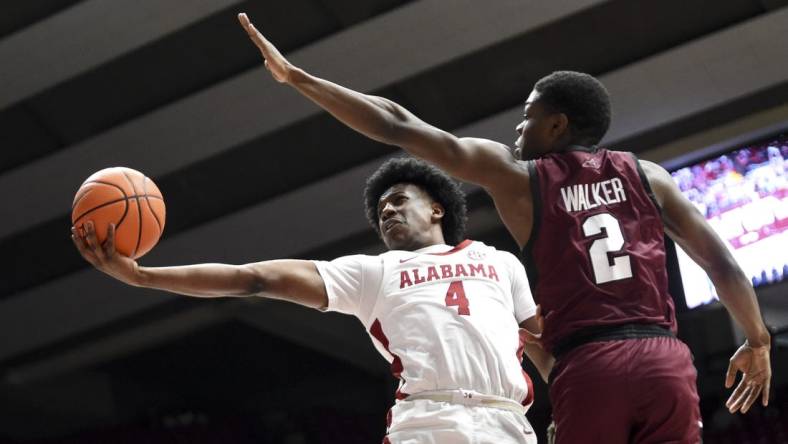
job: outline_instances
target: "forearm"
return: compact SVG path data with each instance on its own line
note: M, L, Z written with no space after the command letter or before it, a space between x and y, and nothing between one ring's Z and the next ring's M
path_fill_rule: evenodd
M197 264L195 265L164 267L139 267L136 273L136 279L131 284L137 286L161 290L196 297L249 296L255 294L258 286L256 276L245 266L222 264Z
M344 124L356 131L378 142L399 147L411 154L437 164L445 169L457 164L462 153L456 148L455 137L422 121L400 105L386 98L364 94L311 75L300 69L296 68L289 78L289 84L300 93L314 102Z
M314 76L296 67L291 74L288 83L300 93L311 100L343 123L362 134L379 142L394 145L399 145L401 141L397 137L395 129L398 125L408 120L408 114L402 107L384 98L364 94L323 79Z
M708 273L717 291L720 300L743 330L750 345L756 347L770 344L770 335L763 321L755 293L747 278L739 267L735 265L730 265Z

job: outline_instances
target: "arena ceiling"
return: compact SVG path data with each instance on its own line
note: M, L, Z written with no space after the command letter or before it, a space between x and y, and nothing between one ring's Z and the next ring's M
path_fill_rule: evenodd
M0 16L0 238L0 394L0 436L36 436L36 423L62 424L54 430L111 422L135 412L105 413L100 405L117 405L118 399L71 404L65 380L77 386L110 387L122 377L177 398L201 385L199 376L179 383L162 379L153 363L227 359L228 350L269 357L261 363L234 362L230 369L257 364L259 373L231 371L236 398L260 377L283 381L282 367L313 383L302 357L310 354L315 365L335 369L333 378L385 378L388 370L355 320L270 301L198 301L123 286L88 267L72 246L69 236L71 199L82 181L99 168L122 165L140 170L157 182L167 202L167 226L161 243L140 262L145 266L210 262L242 263L284 257L328 259L348 253L382 251L382 246L365 222L360 201L364 177L397 149L376 144L348 130L293 91L272 81L261 65L259 54L235 21L237 12L246 11L257 25L295 64L335 82L397 100L425 120L460 135L474 135L512 143L524 99L537 79L557 69L583 70L599 77L609 88L614 102L614 122L605 144L662 162L680 156L698 156L737 137L754 137L786 125L788 94L788 0L733 0L711 3L701 0L565 0L548 2L513 0L298 0L278 1L201 0L189 2L77 0L5 1ZM485 195L468 186L471 215L469 236L512 248ZM60 378L60 392L48 389ZM219 336L233 345L214 344Z

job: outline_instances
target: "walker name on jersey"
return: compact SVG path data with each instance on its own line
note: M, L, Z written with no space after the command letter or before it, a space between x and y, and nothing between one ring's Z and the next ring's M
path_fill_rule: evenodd
M571 212L592 209L604 205L608 205L621 202L627 200L622 181L618 178L613 178L608 180L587 184L576 184L564 187L560 189L564 204L567 211Z
M454 279L468 277L480 277L496 281L500 281L494 266L482 263L472 264L464 264L458 263L454 264L433 265L425 267L413 268L401 271L400 276L400 289L438 280L449 279Z

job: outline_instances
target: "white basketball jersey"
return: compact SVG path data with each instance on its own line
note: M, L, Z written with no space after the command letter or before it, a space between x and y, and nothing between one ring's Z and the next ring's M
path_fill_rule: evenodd
M535 314L535 306L523 267L511 253L499 251L482 243L466 240L454 248L444 245L431 246L414 252L390 251L378 256L350 255L330 262L315 262L325 282L329 300L328 309L355 315L362 321L378 350L392 365L392 373L401 380L398 399L421 391L459 389L504 397L528 404L532 399L528 380L521 367L521 358L518 354L519 340L519 323Z

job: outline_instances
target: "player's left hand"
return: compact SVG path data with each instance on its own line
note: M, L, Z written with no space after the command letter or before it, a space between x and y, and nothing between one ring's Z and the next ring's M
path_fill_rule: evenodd
M770 348L769 344L758 347L751 347L746 341L735 353L730 360L725 382L725 388L733 387L738 371L743 375L741 380L727 401L726 406L732 414L738 411L745 414L760 395L761 401L764 406L768 405L769 392L771 379Z
M525 322L532 324L535 320L536 328L522 328L523 337L526 343L535 345L543 349L542 340L541 338L544 326L544 319L541 313L541 306L537 305L535 314L532 322L530 319Z
M245 13L238 13L238 20L252 41L260 51L265 60L265 66L277 82L284 83L289 83L290 75L295 68L279 51L273 44L262 35L251 22Z

